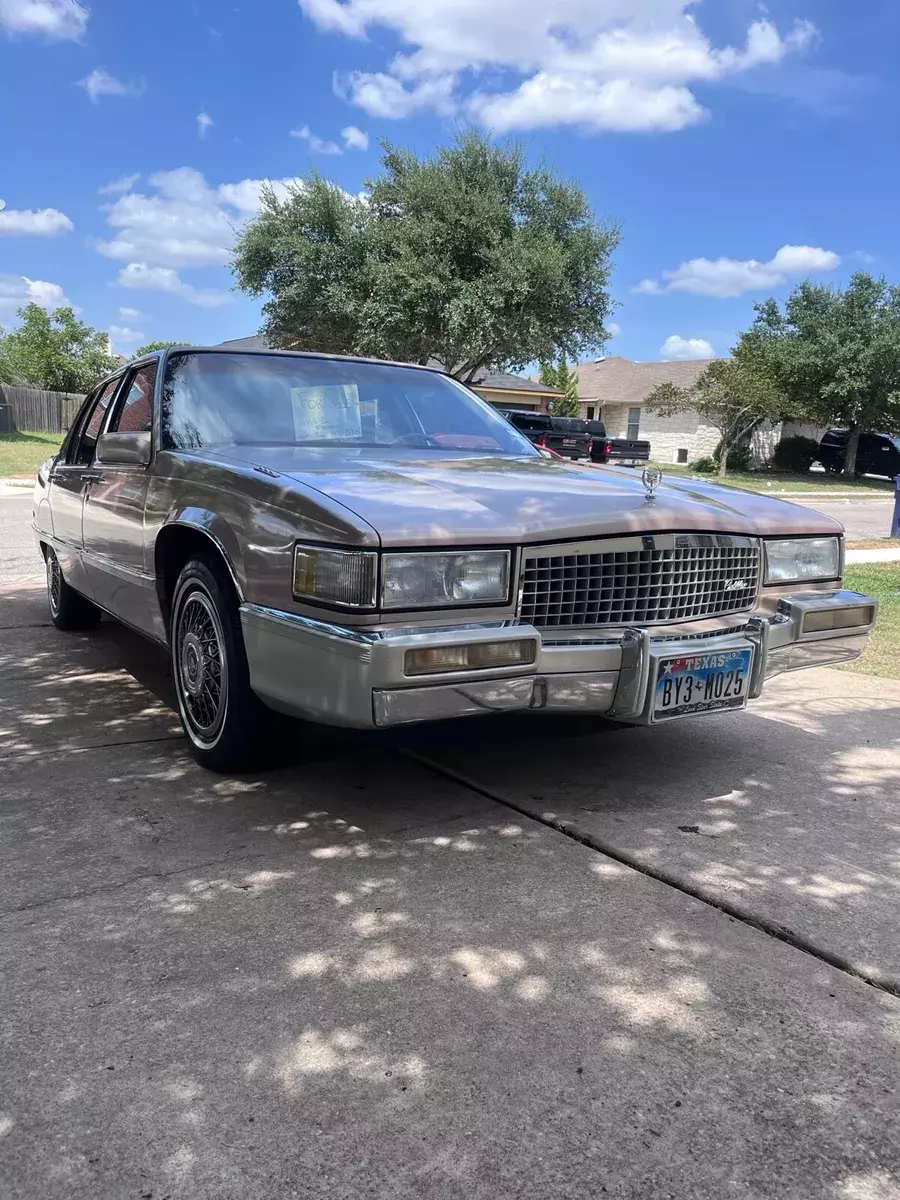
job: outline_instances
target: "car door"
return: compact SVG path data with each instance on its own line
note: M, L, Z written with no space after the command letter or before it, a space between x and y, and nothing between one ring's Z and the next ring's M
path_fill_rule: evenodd
M118 618L148 633L159 634L153 620L158 611L155 595L155 573L144 568L144 512L149 482L149 466L101 463L95 458L85 496L83 521L84 557L96 603ZM104 432L152 432L153 400L158 361L154 359L129 371L113 406Z
M66 582L89 599L93 597L91 582L83 558L83 505L97 442L111 400L121 381L120 375L90 393L65 444L50 473L49 501L54 545Z

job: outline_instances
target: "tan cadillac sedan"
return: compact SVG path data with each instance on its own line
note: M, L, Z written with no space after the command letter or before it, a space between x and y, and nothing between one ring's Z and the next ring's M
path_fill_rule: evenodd
M220 771L264 765L273 711L337 726L379 727L499 712L594 714L641 725L742 708L779 672L854 659L861 653L876 616L876 599L842 589L842 527L824 515L785 502L692 480L572 464L543 454L486 403L457 381L428 368L311 354L178 347L132 362L91 392L56 458L42 466L35 489L34 526L46 567L50 612L59 629L89 629L106 613L168 647L183 726L198 762Z

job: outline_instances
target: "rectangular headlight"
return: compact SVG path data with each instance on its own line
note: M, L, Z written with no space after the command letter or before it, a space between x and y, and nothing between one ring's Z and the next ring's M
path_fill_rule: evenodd
M791 539L767 540L765 544L766 562L765 584L772 584L839 579L841 571L840 539L836 537L826 537L814 538L807 537Z
M376 600L377 576L377 553L354 550L344 550L296 545L295 550L293 572L293 595L299 599L307 599L348 608L374 607Z
M387 609L432 608L451 606L463 607L505 602L509 597L510 555L509 550L451 553L385 553L382 558L382 608Z

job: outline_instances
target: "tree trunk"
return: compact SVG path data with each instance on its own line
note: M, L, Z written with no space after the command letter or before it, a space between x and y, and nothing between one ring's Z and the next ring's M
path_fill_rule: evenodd
M717 473L719 478L723 478L727 476L727 460L731 445L723 438L720 443L720 450Z
M842 473L846 478L856 478L856 460L860 436L860 428L855 425L850 425L849 432L845 455L845 461Z

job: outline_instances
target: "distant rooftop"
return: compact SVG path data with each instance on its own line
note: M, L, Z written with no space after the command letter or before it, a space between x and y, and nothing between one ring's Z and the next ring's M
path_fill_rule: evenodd
M640 404L650 391L662 383L670 382L679 388L691 387L714 359L675 361L637 362L620 356L611 356L577 366L579 400L595 400L606 403Z

